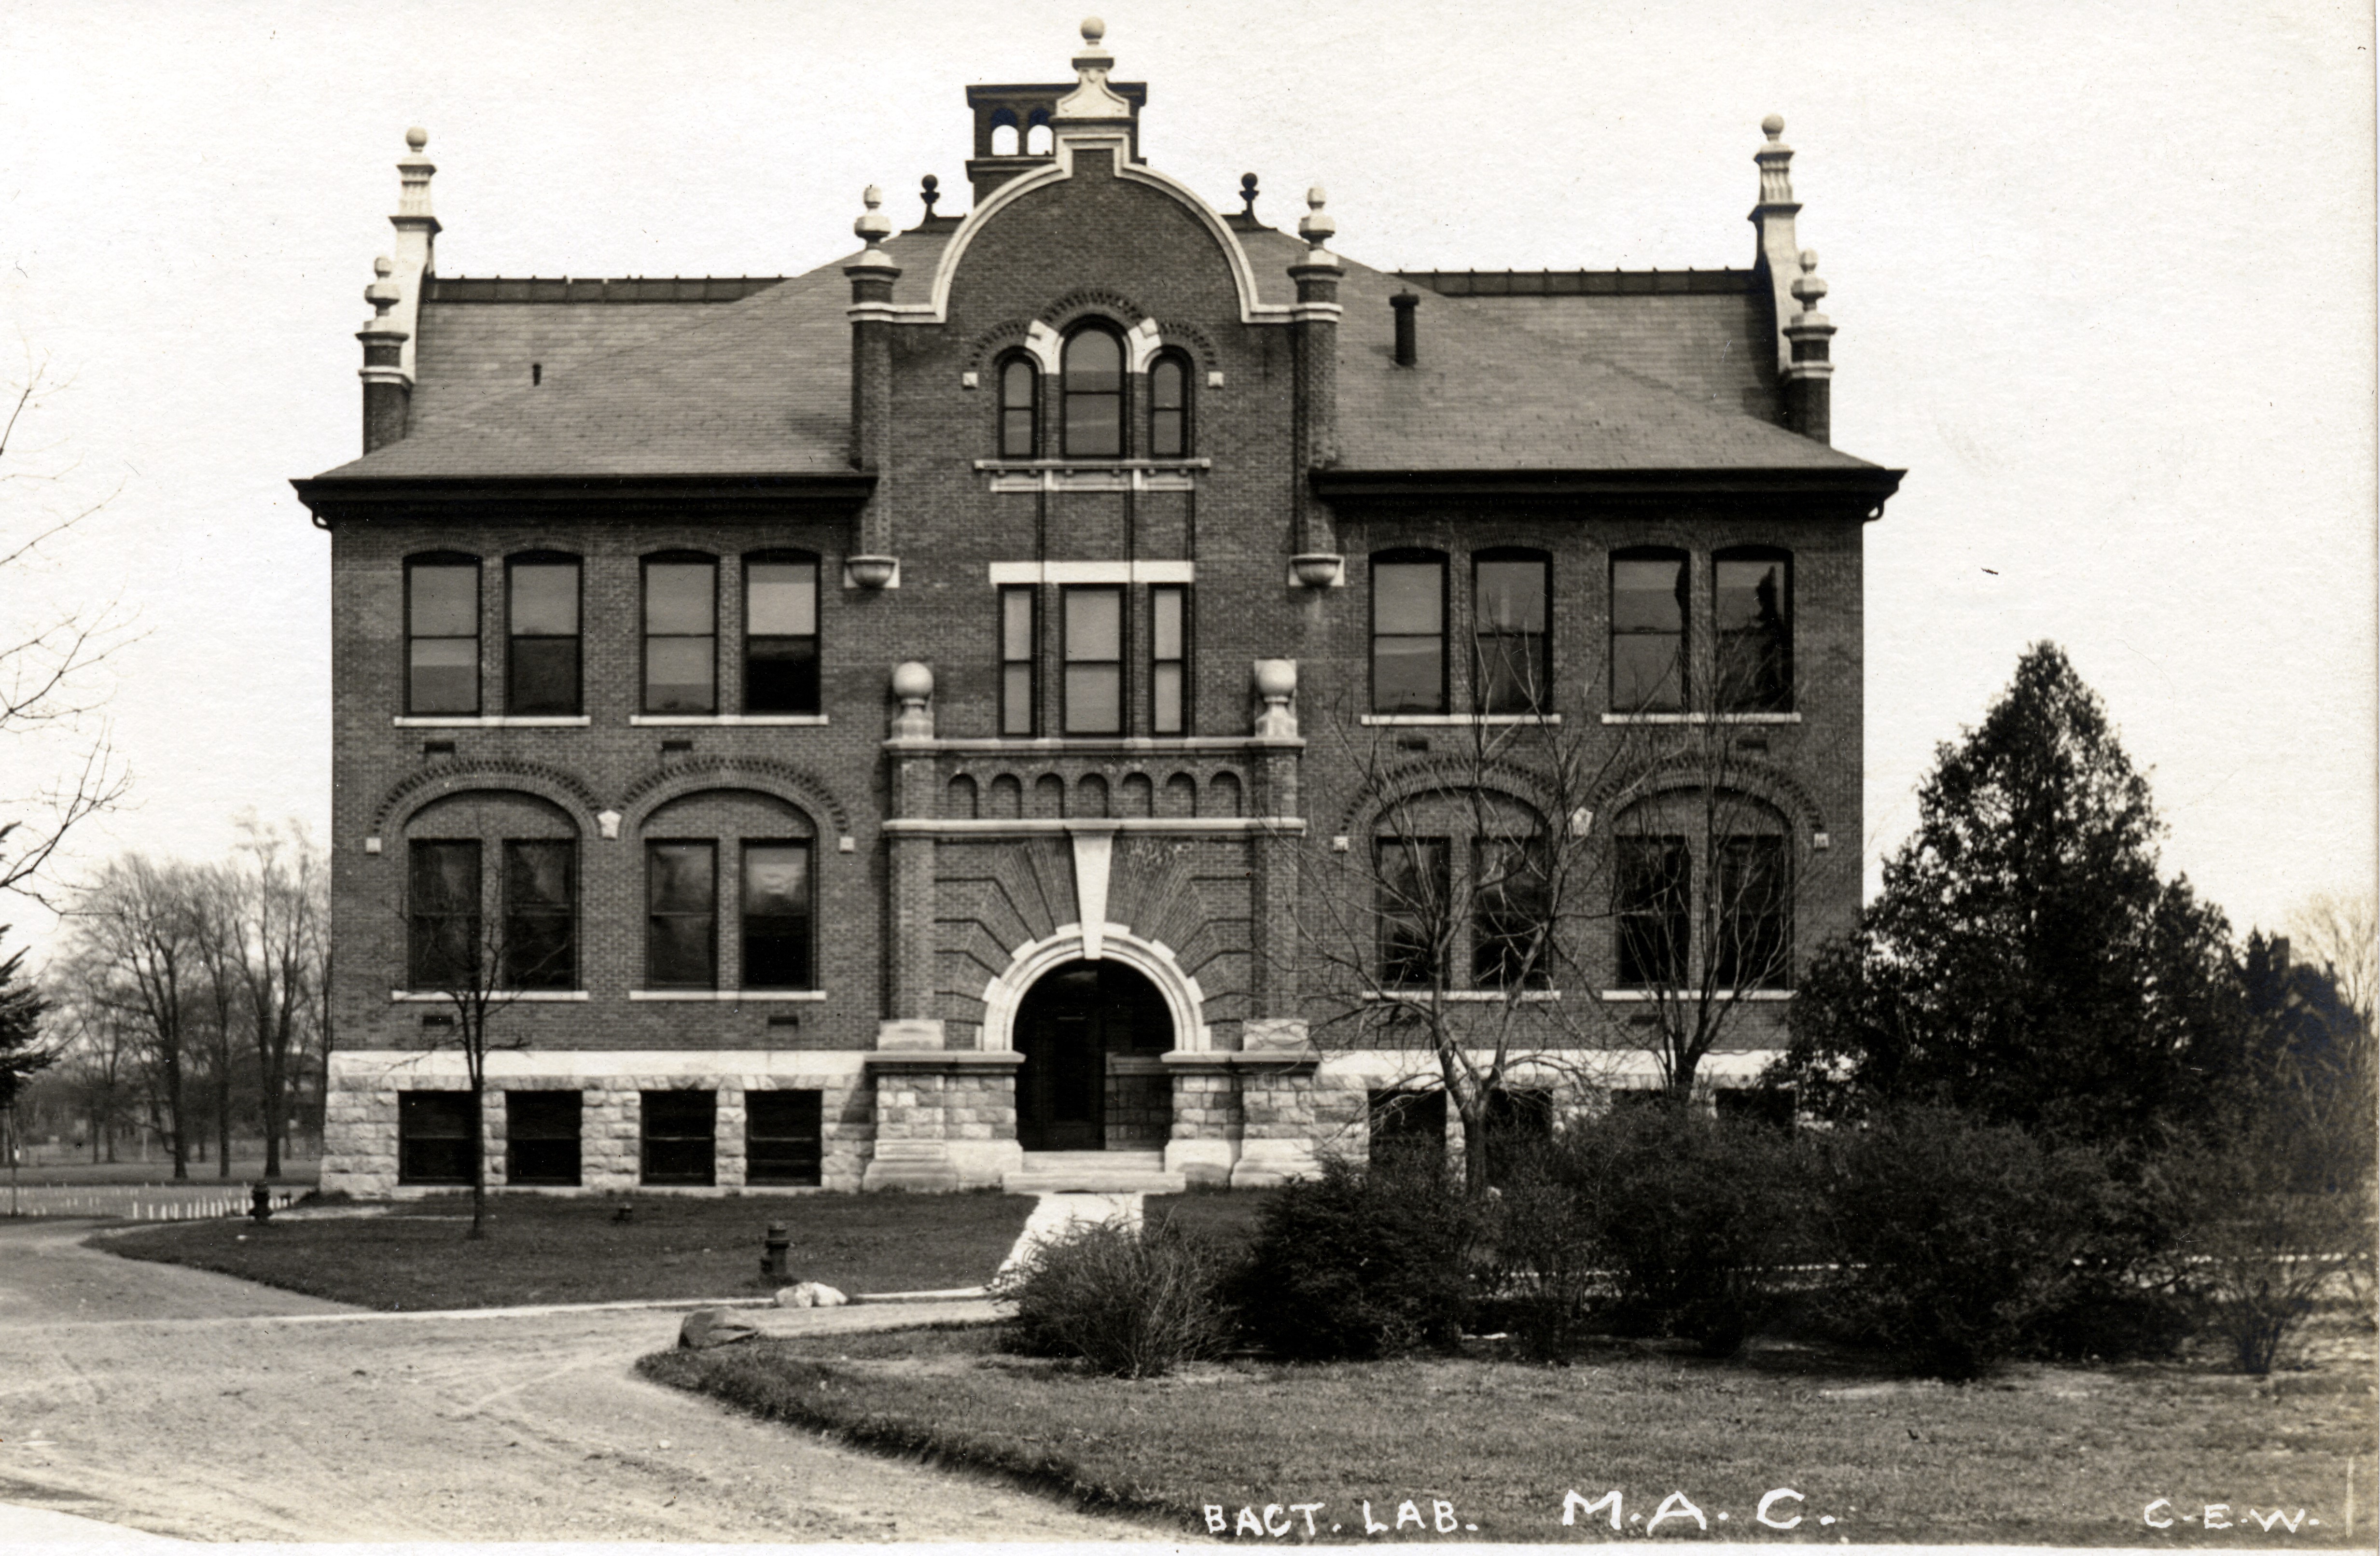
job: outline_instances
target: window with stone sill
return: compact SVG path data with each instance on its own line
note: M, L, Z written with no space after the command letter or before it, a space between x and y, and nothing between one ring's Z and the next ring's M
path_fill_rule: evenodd
M650 1185L710 1186L716 1183L716 1093L711 1089L644 1090L640 1097L640 1133L641 1183Z
M808 553L771 552L748 554L744 561L745 584L743 711L748 715L814 715L820 712L820 558Z
M718 711L717 681L717 558L694 553L666 553L644 558L642 611L643 681L641 710L646 714L710 714Z
M537 552L509 558L506 568L506 660L505 714L525 717L574 716L583 712L581 639L581 567L577 557Z
M1121 334L1103 322L1080 325L1067 337L1062 354L1062 450L1066 458L1117 458L1124 456L1124 350Z
M480 559L461 553L433 553L407 558L405 565L406 680L405 707L407 715L478 715L480 711Z
M1446 649L1446 556L1436 552L1400 550L1377 553L1370 560L1371 608L1371 710L1376 714L1442 714L1448 711Z

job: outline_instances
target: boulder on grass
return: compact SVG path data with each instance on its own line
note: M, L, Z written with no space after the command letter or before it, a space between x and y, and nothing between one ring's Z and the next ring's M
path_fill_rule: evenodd
M759 1332L754 1325L721 1308L706 1307L689 1313L682 1322L677 1343L679 1348L698 1349L713 1348L753 1338Z
M775 1294L774 1302L778 1307L831 1307L847 1305L849 1298L845 1294L833 1287L817 1282L803 1282L795 1285L781 1289Z

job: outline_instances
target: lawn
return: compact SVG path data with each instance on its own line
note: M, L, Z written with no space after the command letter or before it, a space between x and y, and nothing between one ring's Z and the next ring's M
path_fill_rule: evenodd
M1560 1368L1495 1359L1488 1346L1462 1357L1299 1367L1244 1360L1137 1383L1087 1375L1060 1364L1001 1354L997 1331L941 1329L747 1344L645 1357L641 1371L762 1415L878 1448L998 1469L1088 1504L1145 1512L1183 1529L1208 1532L1210 1505L1234 1532L1244 1505L1278 1538L1303 1538L1308 1503L1318 1538L1610 1539L1612 1503L1562 1525L1567 1492L1594 1502L1617 1490L1623 1533L1713 1538L1957 1544L2371 1546L2374 1398L2371 1332L2337 1315L2321 1320L2313 1368L2258 1380L2186 1363L2082 1368L2024 1365L1965 1388L1892 1377L1859 1356L1806 1347L1765 1347L1731 1363L1706 1362L1649 1345L1610 1345ZM2300 1518L2295 1536L2250 1522L2249 1508ZM1768 1517L1802 1520L1789 1532L1756 1522L1763 1498L1783 1488ZM2204 1531L2207 1503L2226 1504L2229 1530ZM2351 1465L2358 1513L2352 1533L2344 1519Z
M107 1236L96 1246L127 1257L196 1266L284 1288L381 1309L413 1310L641 1299L698 1299L763 1295L783 1282L759 1274L766 1225L783 1220L791 1233L790 1280L816 1279L852 1294L973 1287L989 1280L1022 1229L1031 1197L975 1193L930 1196L832 1194L737 1197L504 1196L492 1200L487 1238L467 1242L469 1205L466 1196L429 1197L384 1214L331 1218L279 1217L261 1229L238 1219L190 1222ZM613 1219L623 1202L634 1206L630 1222Z

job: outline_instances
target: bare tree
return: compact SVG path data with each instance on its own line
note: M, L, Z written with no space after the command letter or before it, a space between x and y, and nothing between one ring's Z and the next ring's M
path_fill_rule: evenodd
M1702 1066L1760 995L1790 990L1794 968L1795 909L1833 865L1766 796L1767 765L1742 748L1745 727L1717 721L1630 726L1614 762L1628 777L1608 798L1613 985L1598 992L1609 1024L1651 1055L1664 1089L1681 1102L1693 1096Z
M193 867L186 877L193 948L204 979L200 989L205 1077L213 1100L218 1179L229 1179L232 1170L236 1079L239 1067L239 1039L247 1024L237 1016L249 958L244 938L244 883L233 870L219 863Z
M449 1019L442 1026L424 1025L423 1052L454 1052L464 1060L470 1097L469 1170L473 1208L469 1237L484 1237L486 1209L485 1118L489 1055L526 1050L526 1035L497 1031L500 1016L531 989L567 987L575 979L575 944L565 918L507 911L490 912L483 893L479 844L461 842L423 844L411 864L405 927L409 989L442 996ZM506 869L536 871L540 857L518 848L507 851ZM506 881L502 904L527 895L520 882Z
M160 1123L168 1136L176 1180L187 1179L190 1149L188 1091L204 1058L201 1050L207 982L195 904L195 868L176 862L160 865L138 854L126 854L104 864L70 907L58 976L79 986L83 995L126 1021L150 1083Z
M114 607L67 609L46 617L17 614L41 598L31 580L44 549L101 509L107 498L81 504L60 500L69 469L37 456L29 463L21 444L29 416L40 408L49 390L41 363L29 362L16 383L0 385L0 577L9 580L0 594L12 604L0 628L0 733L16 748L6 767L13 773L30 773L43 763L27 758L22 744L44 736L62 736L79 745L55 780L0 796L0 889L44 902L40 883L59 846L76 825L118 804L128 790L129 772L115 756L103 726L85 742L78 740L103 696L91 672L128 640Z
M2293 943L2313 964L2326 966L2343 995L2369 1028L2374 1022L2374 993L2380 993L2380 904L2371 895L2350 895L2325 892L2310 896L2289 914L2288 921Z
M88 1130L93 1162L117 1161L117 1129L134 1117L131 1106L137 1060L124 1015L94 999L89 987L65 965L55 966L42 979L59 1044L59 1069Z
M306 1061L307 1038L327 982L326 871L302 824L292 821L285 829L263 826L251 814L241 817L239 856L241 969L250 1018L268 1178L280 1173L292 1087Z

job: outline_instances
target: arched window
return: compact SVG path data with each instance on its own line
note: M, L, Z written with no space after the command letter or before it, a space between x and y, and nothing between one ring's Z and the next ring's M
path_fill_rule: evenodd
M1688 788L1645 800L1622 812L1612 824L1616 986L1638 989L1737 992L1790 987L1792 968L1792 862L1788 822L1772 806L1748 793L1714 786Z
M468 554L440 553L409 557L405 564L407 657L406 711L409 714L478 714L480 711L480 561Z
M1077 330L1066 342L1063 356L1063 453L1068 457L1120 457L1123 452L1123 350L1121 337L1105 325L1092 325Z
M1178 353L1169 352L1160 356L1149 369L1149 456L1159 459L1188 456L1191 449L1190 374L1187 360Z
M1372 711L1380 714L1438 714L1446 712L1446 557L1441 553L1418 550L1378 553L1371 559L1372 609Z
M1476 658L1475 692L1479 712L1487 714L1527 714L1549 711L1551 701L1548 621L1548 558L1541 552L1499 547L1474 553L1474 631Z
M1046 111L1036 110L1027 125L1022 148L1024 154L1035 156L1045 156L1052 153L1052 131Z
M1682 552L1646 548L1614 552L1610 565L1610 711L1618 714L1683 711L1687 691L1685 648L1687 640L1688 583L1686 558Z
M1714 622L1717 656L1713 688L1715 708L1720 711L1789 711L1793 704L1791 553L1770 547L1741 547L1718 552L1714 558Z
M990 154L993 156L1014 156L1022 150L1019 130L1014 112L1004 108L996 112L992 117L990 137Z
M1008 357L1001 365L998 375L1000 417L999 445L1001 456L1012 458L1032 458L1038 455L1038 406L1039 374L1031 358L1020 354Z

